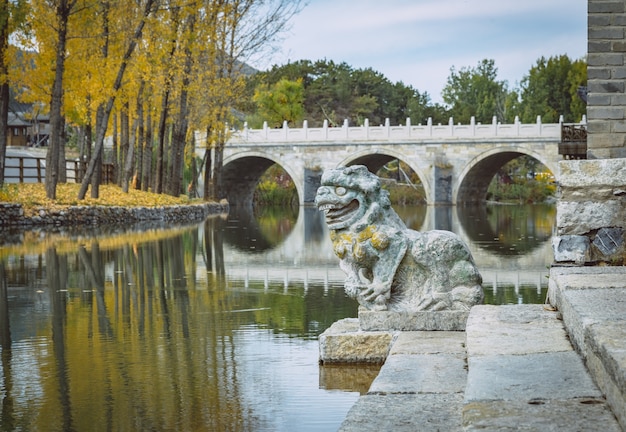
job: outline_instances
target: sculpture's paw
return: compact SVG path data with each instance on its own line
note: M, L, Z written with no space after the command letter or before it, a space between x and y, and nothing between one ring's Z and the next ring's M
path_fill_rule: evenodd
M390 286L387 284L378 284L374 283L363 287L359 297L363 298L367 303L374 303L382 301L386 302L389 298L390 294Z
M428 310L437 311L442 310L451 309L452 304L451 297L449 293L435 293L421 299L417 307L418 310Z

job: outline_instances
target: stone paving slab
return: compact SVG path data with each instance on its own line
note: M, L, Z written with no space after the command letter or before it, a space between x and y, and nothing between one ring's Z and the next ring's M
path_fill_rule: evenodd
M524 355L499 355L468 358L469 368L465 398L466 403L480 401L492 401L496 400L505 401L543 399L602 398L602 394L596 386L587 371L579 355L573 351L567 352L544 353Z
M495 306L487 305L474 307L468 320L467 343L468 356L473 356L527 354L548 352L571 351L572 347L567 337L562 323L555 312L547 310L541 305L517 305Z
M350 410L346 418L338 430L341 432L403 432L430 431L453 432L462 431L461 407L463 398L461 393L447 394L372 394L360 397L356 403Z
M465 346L465 333L453 331L413 331L409 332L401 332L397 337L390 350L389 355L402 354L460 354L465 355L466 351Z
M466 387L467 375L465 357L452 354L434 354L414 355L398 354L389 357L369 389L369 394L376 393L462 393Z
M465 405L463 411L463 425L465 431L504 432L516 432L520 431L537 432L587 432L591 431L620 432L621 430L605 400L584 398L582 399L518 401L505 401L475 402Z

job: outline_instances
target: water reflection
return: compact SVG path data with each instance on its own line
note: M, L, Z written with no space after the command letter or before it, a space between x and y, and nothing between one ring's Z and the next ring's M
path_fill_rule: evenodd
M549 241L552 237L554 224L556 216L556 209L553 205L539 204L537 205L498 205L461 207L457 208L459 221L471 242L498 255L522 255L527 254Z
M317 336L338 319L357 316L357 303L345 297L342 287L344 276L338 267L322 217L316 209L303 208L297 213L232 214L228 217L214 217L197 226L162 229L151 228L106 234L19 233L23 242L0 247L0 343L2 366L0 378L1 426L3 430L179 430L290 431L296 422L301 430L336 430L360 392L366 391L378 368L318 367ZM502 207L456 218L457 213L442 209L434 217L426 207L398 210L413 229L424 229L433 219L447 223L469 242L484 278L487 303L543 302L546 282L530 283L547 264L541 252L549 242L551 211L525 211Z
M2 351L2 428L30 430L287 430L292 417L309 417L311 430L327 427L336 428L356 396L350 393L334 394L318 387L317 335L337 319L355 314L355 308L340 290L324 291L323 287L290 286L255 290L226 281L223 256L225 230L211 228L226 223L214 217L204 225L176 231L157 231L131 235L64 242L33 254L24 249L1 262ZM316 414L327 402L336 405L335 417L320 418ZM316 398L318 406L313 408L307 404Z

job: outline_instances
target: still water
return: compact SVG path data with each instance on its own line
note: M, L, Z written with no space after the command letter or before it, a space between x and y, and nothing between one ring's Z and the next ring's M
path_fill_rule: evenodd
M357 304L342 293L343 276L332 253L325 225L316 209L300 208L296 216L270 210L257 215L233 214L212 217L197 226L163 228L146 226L94 232L0 234L5 243L0 248L0 399L2 404L0 431L335 431L361 392L365 392L378 371L372 367L319 367L317 336L336 320L357 316ZM498 206L474 209L438 208L402 208L397 210L411 228L423 230L437 228L454 230L469 244L483 277L487 304L544 302L551 254L550 244L555 216L554 206Z

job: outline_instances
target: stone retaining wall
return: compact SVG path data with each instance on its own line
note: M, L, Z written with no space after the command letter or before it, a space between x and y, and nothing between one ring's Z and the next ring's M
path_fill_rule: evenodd
M141 207L133 208L109 206L71 206L61 210L49 210L41 207L35 216L29 217L25 216L21 204L5 203L0 203L0 227L14 227L27 228L32 227L90 225L130 224L146 221L158 221L172 223L180 223L200 221L210 215L228 211L228 203L206 203L190 205L165 206L157 207Z
M553 239L553 249L556 262L583 265L603 263L614 265L624 265L626 258L625 246L626 240L626 159L597 159L593 160L568 160L559 163L560 174L559 195L557 206L557 232Z

